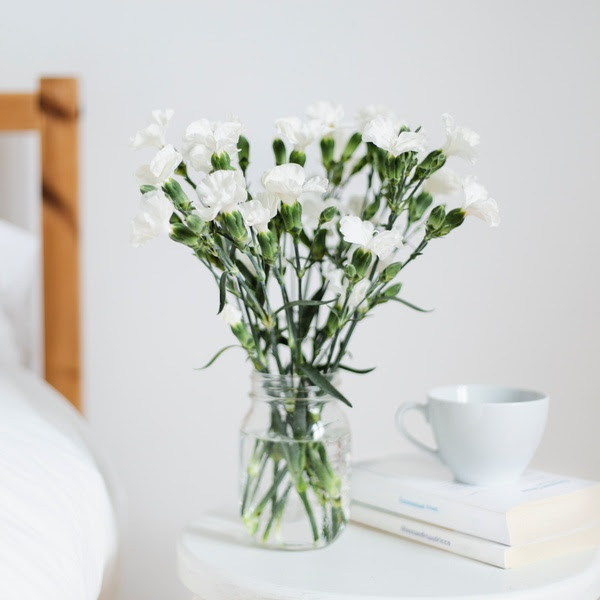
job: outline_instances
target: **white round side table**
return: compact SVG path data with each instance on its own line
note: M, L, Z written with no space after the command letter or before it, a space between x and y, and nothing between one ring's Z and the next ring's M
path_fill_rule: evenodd
M247 538L240 523L234 516L207 515L186 528L178 540L177 556L179 579L198 600L497 600L598 600L600 596L600 549L578 553L515 570L504 570L364 527L351 524L339 539L327 548L312 551L292 552L269 550L255 546Z

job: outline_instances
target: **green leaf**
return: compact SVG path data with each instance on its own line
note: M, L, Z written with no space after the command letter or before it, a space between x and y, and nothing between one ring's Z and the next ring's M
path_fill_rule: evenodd
M274 311L273 315L275 315L282 311L295 306L317 306L329 304L336 301L336 299L332 299L326 301L304 300L298 300L290 302L285 304L275 311Z
M398 302L407 306L419 312L427 313L433 311L433 309L424 309L417 306L407 301L400 298L395 297L388 298L388 300L390 300Z
M203 370L211 366L223 353L229 349L236 347L242 348L243 347L238 344L234 344L225 347L220 350L203 366L195 369L196 370Z
M352 407L352 405L346 397L334 387L330 381L319 371L312 365L306 363L302 363L298 365L298 367L301 373L307 377L311 382L317 386L324 392L340 400L350 407Z
M366 374L371 372L375 370L376 367L369 368L365 369L359 369L339 364L339 368L347 371L359 374Z
M220 279L219 286L219 307L217 315L221 313L225 305L226 299L227 272L223 272Z

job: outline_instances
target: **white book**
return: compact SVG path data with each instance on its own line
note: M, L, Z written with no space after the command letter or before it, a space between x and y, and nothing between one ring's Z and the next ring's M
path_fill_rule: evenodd
M356 522L421 543L486 563L506 569L521 567L544 560L591 548L600 545L600 522L588 528L575 531L565 535L519 546L509 546L437 526L389 512L380 510L358 502L352 502L351 519Z
M585 528L600 521L600 483L561 476L534 470L527 471L519 481L510 485L481 487L457 483L447 469L432 458L403 455L361 462L354 464L352 478L352 499L376 508L503 544L519 546Z

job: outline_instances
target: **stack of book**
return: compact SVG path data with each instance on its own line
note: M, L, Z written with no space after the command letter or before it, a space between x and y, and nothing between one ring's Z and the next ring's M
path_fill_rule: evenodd
M600 545L600 483L560 476L533 470L527 471L517 483L503 486L481 487L457 483L445 468L428 457L403 456L360 462L353 467L351 520L397 535L503 568L508 569Z

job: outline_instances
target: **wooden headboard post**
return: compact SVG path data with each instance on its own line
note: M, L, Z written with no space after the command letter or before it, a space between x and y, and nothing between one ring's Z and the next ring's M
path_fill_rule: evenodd
M46 380L61 393L77 408L81 411L81 384L79 298L79 250L78 171L78 103L77 80L72 78L42 78L38 92L26 94L0 94L0 131L39 131L41 152L43 264L44 330L44 360Z
M78 104L77 83L75 79L43 78L41 82L39 96L41 144L42 209L43 243L44 335L45 376L48 382L70 400L77 408L81 409L79 305L79 252L78 169Z

